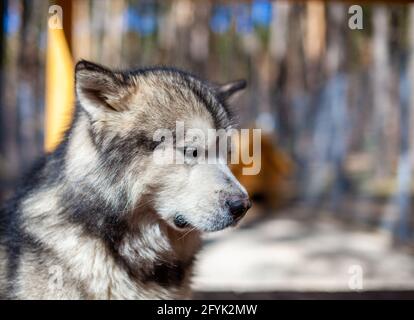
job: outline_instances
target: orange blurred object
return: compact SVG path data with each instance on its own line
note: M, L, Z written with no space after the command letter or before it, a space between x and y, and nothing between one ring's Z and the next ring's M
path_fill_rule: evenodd
M263 134L261 138L261 149L260 158L252 161L261 161L261 171L256 175L244 175L242 171L245 168L250 167L250 165L246 165L239 161L239 164L230 165L232 171L240 182L246 189L253 200L259 202L268 207L273 208L281 205L286 200L290 193L290 189L289 178L293 172L293 162L287 155L276 147L271 136ZM253 145L252 130L250 130L249 145L239 145L239 149L245 148L249 147L249 154L253 155Z
M54 28L48 27L46 63L46 101L45 124L45 150L49 152L53 151L60 142L66 129L70 124L72 117L74 106L74 86L73 63L68 42L65 36L65 31L61 28Z

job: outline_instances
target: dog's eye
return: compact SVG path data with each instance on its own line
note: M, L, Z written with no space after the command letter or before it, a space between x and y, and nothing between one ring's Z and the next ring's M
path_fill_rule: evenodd
M187 147L185 147L184 150L184 155L186 156L190 156L194 158L197 158L198 154L197 148Z

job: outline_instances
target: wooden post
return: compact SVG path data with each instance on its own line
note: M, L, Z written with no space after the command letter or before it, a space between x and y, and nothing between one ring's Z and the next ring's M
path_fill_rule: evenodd
M72 8L71 1L63 0L56 3L62 7L63 29L48 28L48 35L46 65L46 103L45 126L45 148L47 152L51 152L60 142L63 136L64 132L70 124L74 108L74 87L73 64L70 49L71 30Z

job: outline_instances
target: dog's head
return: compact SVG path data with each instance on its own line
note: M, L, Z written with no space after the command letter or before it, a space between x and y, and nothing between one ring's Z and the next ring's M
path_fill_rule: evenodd
M245 87L245 81L237 81L221 86L208 83L186 73L172 69L160 68L146 69L129 72L119 72L82 60L76 67L76 91L80 109L88 124L88 131L95 147L102 167L106 166L106 170L101 170L101 174L108 172L108 179L125 190L126 200L131 208L143 205L143 201L158 213L160 217L173 227L181 229L194 228L201 231L215 231L237 223L250 207L250 202L246 191L235 178L227 166L227 150L217 150L218 139L206 139L211 133L211 129L220 129L226 133L231 129L232 116L226 101L235 93Z

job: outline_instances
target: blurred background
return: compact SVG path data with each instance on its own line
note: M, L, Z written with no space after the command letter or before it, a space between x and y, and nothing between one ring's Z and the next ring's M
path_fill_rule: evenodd
M262 128L262 170L258 176L241 176L239 167L232 167L255 201L243 224L237 229L207 236L196 266L194 284L197 298L292 297L414 297L414 228L413 217L414 109L414 4L402 1L367 1L359 3L363 11L363 29L351 29L349 8L356 2L338 1L218 1L174 0L170 1L94 0L54 1L0 0L0 201L9 196L19 176L46 150L52 150L57 139L54 132L63 130L63 116L70 112L73 99L73 63L82 57L117 69L154 65L170 65L185 69L213 81L220 82L243 78L248 80L248 90L235 102L242 128ZM62 8L63 30L51 30L55 11L48 8L56 4Z

